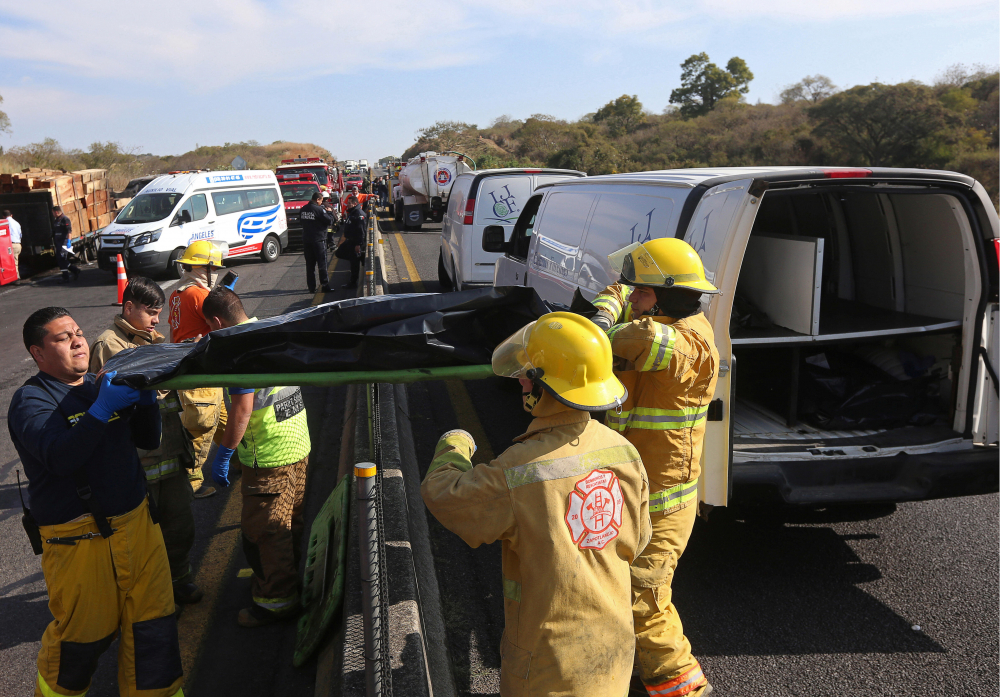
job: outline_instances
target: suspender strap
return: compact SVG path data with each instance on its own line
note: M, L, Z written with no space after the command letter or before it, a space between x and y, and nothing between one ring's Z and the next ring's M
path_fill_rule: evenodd
M73 473L73 477L77 494L93 517L102 537L107 538L111 536L114 532L97 499L92 496L92 492L84 468L80 467Z

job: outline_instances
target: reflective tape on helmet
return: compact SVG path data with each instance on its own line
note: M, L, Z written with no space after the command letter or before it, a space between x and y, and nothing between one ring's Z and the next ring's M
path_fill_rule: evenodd
M660 512L675 507L692 500L697 497L698 479L692 481L674 486L651 494L649 500L649 513Z

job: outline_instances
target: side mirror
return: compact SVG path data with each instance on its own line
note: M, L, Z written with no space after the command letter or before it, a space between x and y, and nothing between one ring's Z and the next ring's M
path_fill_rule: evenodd
M179 212L175 217L174 221L171 224L171 226L183 225L191 222L191 214L189 210L185 209Z
M484 251L492 253L505 253L507 247L505 231L502 225L490 225L485 228L483 233L482 248Z

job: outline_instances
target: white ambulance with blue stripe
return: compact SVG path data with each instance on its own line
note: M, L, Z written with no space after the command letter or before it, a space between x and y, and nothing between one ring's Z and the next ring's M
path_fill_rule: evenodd
M274 172L267 170L197 171L171 172L152 181L119 212L114 222L101 233L98 259L100 267L112 271L116 266L116 256L121 253L129 274L155 275L163 272L176 273L175 261L191 242L202 239L219 240L228 246L228 258L258 255L267 263L276 260L288 243L287 222L282 198Z

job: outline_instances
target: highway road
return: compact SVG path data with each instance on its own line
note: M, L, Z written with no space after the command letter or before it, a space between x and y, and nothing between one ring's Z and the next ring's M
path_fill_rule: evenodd
M239 541L240 495L236 485L212 497L194 501L197 532L192 558L196 581L207 594L200 604L185 607L178 622L188 697L216 697L222 693L250 697L297 697L314 694L315 660L298 670L291 665L295 634L294 621L251 630L237 626L236 614L250 602L248 568ZM21 511L16 482L19 460L7 435L0 439L0 679L0 696L29 695L33 690L39 641L50 619L39 557L34 557L20 522ZM39 278L30 284L0 288L0 360L5 367L0 383L0 399L4 417L14 391L36 371L20 340L23 321L34 309L54 305L68 308L91 342L110 324L118 309L112 304L116 297L115 277L92 266L84 267L78 282L63 284L57 275ZM237 287L249 315L263 318L354 294L343 289L327 295L307 293L302 251L292 248L269 265L257 259L230 262L240 277ZM307 528L335 482L345 395L343 389L303 388L313 446L307 488ZM88 697L109 697L119 694L116 675L117 641L102 657ZM350 280L345 261L338 264L332 282L336 289Z
M883 506L854 507L813 511L760 509L749 506L713 510L707 521L699 519L675 578L673 595L695 652L718 695L752 696L953 695L996 697L998 687L998 495ZM496 695L499 683L499 646L503 625L499 543L472 550L428 516L455 680L462 695ZM461 426L476 436L479 460L503 451L529 422L519 405L519 389L498 378L484 381L413 384L409 392L417 453L424 473L439 433ZM421 232L399 233L391 221L382 221L391 292L441 292L436 278L440 226L425 225Z

